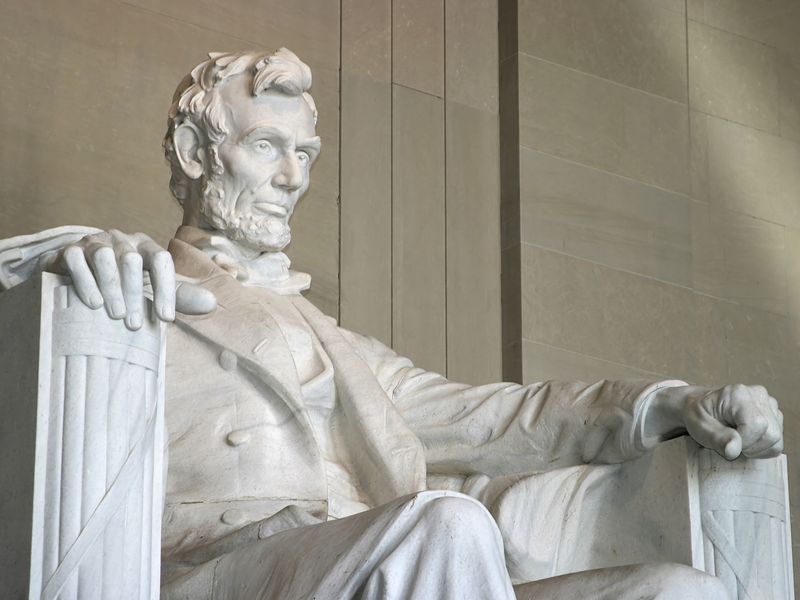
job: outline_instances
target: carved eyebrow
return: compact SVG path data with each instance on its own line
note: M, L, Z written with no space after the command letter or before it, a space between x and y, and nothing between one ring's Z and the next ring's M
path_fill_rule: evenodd
M319 136L315 136L315 137L304 140L299 141L296 145L297 149L305 151L311 151L318 154L321 149L321 140Z
M291 139L291 135L289 131L283 128L274 126L255 126L246 133L242 140L245 143L250 143L265 136L279 139L286 146Z

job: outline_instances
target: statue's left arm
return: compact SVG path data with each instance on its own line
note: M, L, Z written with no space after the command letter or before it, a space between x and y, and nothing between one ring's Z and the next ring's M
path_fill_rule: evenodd
M372 368L409 426L423 442L429 467L434 472L480 472L497 475L543 470L589 462L620 462L641 456L660 442L689 432L698 442L732 459L741 453L754 457L774 456L782 451L782 416L774 399L762 387L735 385L713 390L674 380L656 382L635 380L603 381L594 383L546 381L525 385L502 383L473 386L451 382L437 374L414 367L412 363L374 340L351 334L356 347Z

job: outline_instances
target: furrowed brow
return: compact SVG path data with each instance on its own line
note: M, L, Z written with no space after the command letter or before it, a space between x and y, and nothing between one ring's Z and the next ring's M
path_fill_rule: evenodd
M321 148L321 140L319 136L314 137L303 140L298 141L296 147L300 150L309 151L309 150L315 153L319 153Z
M266 137L278 140L285 145L287 145L291 139L291 134L283 128L274 126L256 126L249 130L241 140L245 143L249 143L264 137Z

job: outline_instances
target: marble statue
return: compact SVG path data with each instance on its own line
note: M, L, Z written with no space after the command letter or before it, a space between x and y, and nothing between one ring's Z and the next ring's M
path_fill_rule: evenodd
M0 261L2 284L8 289L44 270L70 277L76 295L91 312L107 315L133 332L146 325L145 293L151 297L158 318L166 324L166 427L168 434L168 465L162 525L162 598L319 598L507 598L728 598L719 579L678 564L647 564L601 569L530 582L513 531L526 525L497 508L501 491L521 482L534 488L558 479L565 469L588 463L614 464L642 457L661 442L685 434L728 459L774 457L782 452L782 416L775 400L760 386L734 385L712 390L678 381L634 381L503 383L470 387L419 368L378 341L343 329L302 297L310 277L292 270L283 251L290 241L289 219L309 183L309 172L321 148L309 68L290 51L213 53L177 87L163 146L172 171L170 189L183 208L183 223L165 251L146 235L68 227L5 241L0 250L14 248L14 260ZM77 588L61 597L90 597Z

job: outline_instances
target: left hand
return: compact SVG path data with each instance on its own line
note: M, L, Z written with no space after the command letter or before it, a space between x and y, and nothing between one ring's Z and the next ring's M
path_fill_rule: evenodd
M767 458L779 455L783 449L783 416L776 401L763 386L735 384L712 390L691 387L685 396L681 412L682 420L687 432L701 445L713 449L730 461L742 455L751 458Z

